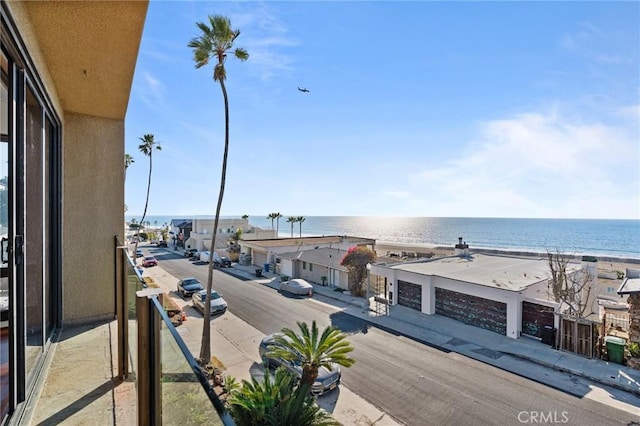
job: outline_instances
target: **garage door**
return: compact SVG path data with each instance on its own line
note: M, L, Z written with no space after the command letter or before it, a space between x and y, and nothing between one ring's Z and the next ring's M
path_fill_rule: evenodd
M522 333L525 334L541 338L544 326L554 327L554 309L551 307L524 301L522 303Z
M420 311L422 306L422 287L419 285L399 280L398 283L398 304L404 306Z
M506 303L499 302L444 289L436 288L436 314L446 316L464 323L492 331L501 334L506 335L506 327L507 307Z
M252 261L253 265L259 266L262 267L266 262L267 264L267 253L265 252L257 252L259 251L252 250L252 257L253 257Z

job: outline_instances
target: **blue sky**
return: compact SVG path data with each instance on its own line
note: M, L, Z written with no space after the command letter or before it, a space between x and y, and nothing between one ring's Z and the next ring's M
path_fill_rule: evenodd
M152 132L163 148L155 154L148 215L214 215L218 194L224 139L224 111L220 86L212 80L213 67L195 69L188 41L199 34L195 24L213 14L224 14L241 33L235 44L248 50L250 57L245 63L230 57L226 65L230 112L230 149L222 215L265 215L276 210L284 215L575 218L640 218L640 2L260 2L150 1L126 119L126 151L136 160L127 172L126 191L127 215L143 213L149 160L138 151L139 137ZM308 88L310 93L299 93L297 86Z

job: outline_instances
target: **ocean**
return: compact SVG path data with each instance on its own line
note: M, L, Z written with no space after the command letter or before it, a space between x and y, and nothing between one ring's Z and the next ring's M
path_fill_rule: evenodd
M302 236L343 235L371 238L381 242L414 243L438 246L454 246L460 236L472 248L489 248L516 251L538 252L559 251L570 254L620 258L640 259L640 220L568 219L477 218L384 217L326 216L308 216L302 224ZM182 216L150 216L146 219L155 227L179 218L212 218L213 216L197 216L189 217ZM267 229L271 228L271 220L265 217L249 216L250 225ZM279 236L291 237L291 224L287 223L286 216L279 220ZM301 226L296 222L293 227L293 236L299 236ZM140 216L127 215L127 222L133 217L140 221Z

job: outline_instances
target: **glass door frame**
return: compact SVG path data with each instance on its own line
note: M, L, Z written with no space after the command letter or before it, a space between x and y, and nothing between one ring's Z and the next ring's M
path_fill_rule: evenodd
M0 47L8 62L8 170L8 228L9 334L9 408L8 415L20 417L26 408L23 402L28 399L40 377L48 354L48 348L60 330L62 322L62 126L52 102L40 78L37 70L18 32L5 3L1 1L0 14L2 24L0 28ZM26 223L25 198L25 172L29 165L25 164L26 126L26 90L29 86L42 109L42 162L35 167L42 167L42 210L39 214L41 218L42 234L41 243L43 247L41 259L43 264L40 312L42 320L42 351L31 373L26 371L25 357L26 345L26 320L24 239ZM6 422L6 416L0 423Z

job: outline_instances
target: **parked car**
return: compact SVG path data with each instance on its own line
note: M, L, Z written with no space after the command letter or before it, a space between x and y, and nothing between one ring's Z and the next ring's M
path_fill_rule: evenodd
M184 253L184 257L193 257L194 255L194 254L198 253L198 250L196 249L186 249Z
M227 303L218 292L212 290L211 294L210 307L210 315L225 313L227 309ZM204 309L206 301L206 290L202 290L193 294L192 299L193 307L204 314Z
M184 278L178 282L177 287L177 292L181 295L183 299L187 297L191 297L195 293L199 291L203 290L203 287L199 280L195 278Z
M157 245L159 246L157 247L166 247L168 246L166 241L162 240L160 241L159 241Z
M217 252L216 254L214 251L214 266L219 267L231 267L232 262L231 261L228 257L224 256L219 256Z
M275 336L284 336L278 332L267 336L260 342L259 351L263 363L268 367L283 367L298 378L302 378L302 366L297 362L292 362L276 357L271 357L268 354L273 347L277 347L275 340ZM315 395L321 395L334 389L339 385L341 378L341 372L340 367L336 364L332 364L331 368L320 367L318 371L318 377L311 387L311 392Z
M280 285L280 292L285 292L298 295L303 295L311 297L313 293L313 286L305 280L300 278L297 278L282 282Z
M157 266L158 264L158 263L157 259L153 256L146 256L145 258L144 256L143 265L144 267Z
M142 250L138 249L137 248L135 256L136 258L141 257L143 257L144 256Z

